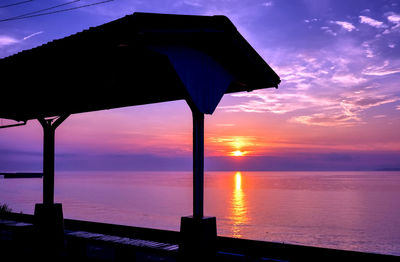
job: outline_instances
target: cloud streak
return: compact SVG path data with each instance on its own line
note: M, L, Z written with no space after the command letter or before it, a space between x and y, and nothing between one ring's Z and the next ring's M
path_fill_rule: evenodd
M400 68L394 68L383 66L368 66L363 72L364 75L375 76L385 76L393 74L400 73Z
M26 40L30 38L38 35L43 33L43 31L38 31L40 32L36 32L27 36L22 39L25 40Z
M332 101L326 100L327 99L316 98L307 94L297 93L272 93L268 91L260 91L255 91L251 93L241 93L230 95L236 97L241 97L250 98L250 100L241 104L236 105L232 106L223 106L220 108L228 112L244 112L261 113L268 112L278 114L283 114L299 110L317 106L326 106L328 107L333 105Z
M324 96L316 96L309 94L274 94L263 91L259 91L256 93L242 93L231 95L237 97L244 97L251 98L249 101L235 106L226 106L222 108L229 112L241 112L261 113L268 112L278 114L284 114L306 109L311 112L316 111L320 111L317 113L312 113L305 115L301 115L290 118L289 121L308 125L329 126L352 126L363 122L360 115L367 109L394 102L400 101L400 97L379 94L375 89L366 89L353 92L343 92L335 97L330 95Z
M382 33L384 34L390 34L394 32L398 32L400 29L400 15L392 12L391 11L388 15L387 13L387 19L389 23L389 24L388 28Z
M273 4L273 2L271 1L266 2L262 3L262 6L267 7L271 7Z
M335 101L335 104L340 105L336 107L323 113L316 113L309 115L303 115L291 118L290 121L304 124L308 125L325 126L327 127L332 126L352 126L356 124L363 123L360 117L361 113L370 108L393 102L399 101L400 99L399 97L391 97L386 95L368 94L364 94L364 92L357 92L353 94L347 94Z
M266 112L283 115L289 114L286 121L307 125L326 126L352 126L365 124L363 113L368 109L399 101L399 97L392 85L384 85L379 77L400 73L400 67L395 59L389 58L379 65L380 57L372 51L372 46L377 43L364 41L361 45L355 41L339 39L336 45L329 45L329 49L322 49L317 52L306 52L294 55L288 51L281 51L282 58L276 61L273 67L281 78L282 82L278 91L272 90L261 90L249 93L232 94L233 97L242 98L242 102L236 105L221 107L228 112L238 112L261 113ZM369 53L365 56L367 48Z
M397 27L400 23L400 15L398 14L392 14L387 17L388 21L397 25Z
M325 113L314 113L316 114L309 115L305 115L294 117L290 119L291 122L295 122L307 125L311 125L328 127L335 126L348 126L353 125L353 123L349 123L350 120L353 120L353 118L340 113L331 114Z
M10 45L11 45L15 44L19 42L20 41L12 37L5 35L0 35L0 48Z
M354 31L352 30L356 30L356 28L352 23L343 21L331 21L331 23L336 24L340 26L345 30L349 32Z
M387 26L382 22L366 16L359 16L360 22L376 28L386 28Z

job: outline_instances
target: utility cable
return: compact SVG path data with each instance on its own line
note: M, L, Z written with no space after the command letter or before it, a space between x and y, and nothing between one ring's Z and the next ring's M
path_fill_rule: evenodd
M104 0L106 1L102 1L90 4L83 5L75 7L58 10L50 12L37 14L39 11L31 12L36 14L27 15L23 15L9 18L0 20L0 22L2 22L16 20L22 19L35 17L47 15L64 12L78 9L91 6L102 4L113 1L115 0ZM63 4L61 5L65 5L74 2L78 1L80 0L77 0ZM40 9L40 12L45 11ZM50 9L48 8L47 8L48 11ZM54 7L53 8L49 8L52 9L56 7ZM60 6L59 4L58 8Z
M0 6L0 8L5 8L14 6L30 2L34 1L32 0L25 0L27 1L22 1L11 4Z
M65 3L50 7L31 12L16 16L1 20L0 21L0 22L13 20L20 19L25 18L23 17L29 16L35 14L42 13L40 12L46 11L57 8L63 6L71 4L77 2L81 1L79 0L76 0L72 1Z

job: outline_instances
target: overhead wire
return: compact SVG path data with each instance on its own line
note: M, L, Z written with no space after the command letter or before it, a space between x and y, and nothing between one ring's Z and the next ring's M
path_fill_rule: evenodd
M31 12L16 16L5 19L0 20L0 22L14 20L18 19L22 19L23 17L28 16L35 14L41 13L41 12L57 8L63 6L78 2L81 0L75 0L65 3L61 4L46 8Z
M5 8L14 6L30 2L34 1L32 0L24 0L26 1L22 1L6 5L0 6L0 8Z
M106 0L94 3L82 5L76 7L68 8L63 9L44 13L41 13L41 12L52 9L69 4L80 1L81 0L76 0L56 6L36 11L26 14L14 17L3 19L0 20L0 22L4 22L9 21L23 19L41 16L47 15L64 12L78 9L86 7L98 5L113 1L115 0Z

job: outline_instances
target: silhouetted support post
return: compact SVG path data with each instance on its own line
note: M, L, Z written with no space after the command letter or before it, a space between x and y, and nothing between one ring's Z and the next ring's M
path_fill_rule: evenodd
M62 203L54 203L54 173L55 151L55 129L70 115L63 115L59 117L51 119L39 118L38 120L43 128L43 203L35 205L35 227L41 243L41 247L48 250L41 255L55 255L49 249L49 248L55 252L57 252L64 247L64 228L62 208ZM43 252L41 249L39 252Z
M51 125L51 120L39 119L39 121L42 125L44 134L43 139L43 175L44 173L43 180L43 204L50 205L54 204L54 165L55 159L54 161L55 151L55 128Z
M192 110L193 120L193 218L202 218L204 211L204 114L196 110Z
M56 119L49 119L47 120L43 118L38 119L43 128L44 137L43 142L43 204L51 205L54 204L54 170L55 148L55 129L70 115L63 115Z
M204 114L200 112L197 108L191 106L193 121L193 216L183 217L181 219L181 237L180 252L182 261L201 261L205 259L211 259L215 256L216 240L216 217L204 217Z

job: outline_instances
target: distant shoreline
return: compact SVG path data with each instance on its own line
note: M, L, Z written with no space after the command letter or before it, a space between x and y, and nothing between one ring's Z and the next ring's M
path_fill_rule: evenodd
M280 169L261 170L257 169L237 169L225 170L221 169L205 170L205 172L399 172L400 168L378 168L380 169L357 170L346 170L312 169L303 169L295 170L291 169L287 170L283 169L279 170ZM114 169L116 170L108 169L67 169L65 170L56 170L56 174L58 172L192 172L192 170L181 170L159 169L150 170L132 169ZM43 173L39 172L10 172L6 171L4 172L0 172L0 177L3 176L9 178L27 178L31 177L34 178L38 177L39 178L43 177Z

